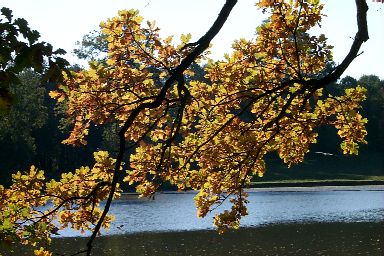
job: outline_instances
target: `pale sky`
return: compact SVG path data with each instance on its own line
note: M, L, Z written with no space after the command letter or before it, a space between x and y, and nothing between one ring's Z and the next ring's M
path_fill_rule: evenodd
M97 29L100 22L116 15L118 10L135 8L140 10L140 14L147 20L156 20L156 24L161 28L164 36L173 35L177 37L183 33L192 33L192 41L197 39L206 32L215 19L225 0L78 0L2 0L1 7L5 6L13 10L15 17L21 17L27 20L31 28L40 31L43 40L50 43L56 48L64 48L68 53L66 58L73 63L77 59L70 53L75 47L75 42L81 40L83 35L92 30ZM330 44L334 46L334 60L339 63L348 51L352 43L352 38L356 34L355 0L322 0L326 5L324 21L322 27L319 31L327 36ZM370 9L368 15L368 23L370 39L363 47L363 52L348 69L345 75L350 75L357 78L364 74L375 74L384 80L384 4L373 3L371 0L367 0ZM212 59L220 59L225 52L229 52L232 41L242 37L249 39L254 37L256 26L260 24L263 18L261 12L254 7L255 0L240 0L220 34L213 40Z

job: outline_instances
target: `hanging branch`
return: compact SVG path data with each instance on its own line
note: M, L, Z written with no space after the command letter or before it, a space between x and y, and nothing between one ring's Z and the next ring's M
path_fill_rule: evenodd
M190 54L188 54L174 70L170 77L165 82L161 90L154 101L150 102L145 102L140 105L131 112L121 129L119 133L119 143L120 141L119 151L116 160L110 192L102 214L87 244L87 249L81 252L87 254L87 256L91 255L93 241L94 241L110 208L119 178L119 175L126 148L126 142L125 135L127 131L132 125L140 113L145 110L158 108L164 102L166 94L173 85L178 81L179 77L183 76L184 71L194 62L196 58L204 52L208 48L211 41L218 33L225 23L237 1L238 0L227 0L214 23L205 35L198 40L193 46L195 47Z
M87 245L87 255L91 255L92 244L109 210L116 187L122 162L125 152L125 146L126 142L125 135L128 130L141 112L147 109L154 109L159 107L164 102L166 94L171 87L177 82L179 77L183 75L184 71L190 66L197 57L207 49L211 41L218 33L226 21L230 13L237 2L236 0L227 0L216 20L207 33L196 42L188 44L184 47L195 47L190 54L186 56L174 70L170 77L166 81L164 85L154 101L143 103L133 110L122 127L119 133L120 145L115 167L113 179L109 196L102 214ZM311 86L313 92L326 85L337 80L344 72L351 63L358 55L362 44L369 39L367 24L367 14L368 7L365 0L356 0L358 32L356 34L354 41L348 54L340 65L337 66L332 72L320 79L302 80L289 81L288 83L299 82L305 85ZM284 116L283 113L280 117Z

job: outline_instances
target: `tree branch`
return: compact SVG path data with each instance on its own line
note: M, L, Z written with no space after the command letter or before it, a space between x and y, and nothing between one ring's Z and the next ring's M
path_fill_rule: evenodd
M125 146L126 142L125 135L128 130L142 111L146 109L154 109L159 107L163 102L167 92L171 87L191 64L195 61L195 59L207 49L211 41L219 32L225 23L237 1L238 0L227 0L220 12L216 20L212 26L204 36L198 40L198 43L191 53L187 55L175 69L171 75L164 84L164 85L154 101L150 102L146 102L141 104L131 112L121 129L119 133L119 139L120 143L118 155L116 161L111 188L104 210L87 244L86 255L91 256L92 244L95 239L110 208L115 190L116 190L117 183L120 177L120 171L125 152Z
M366 0L356 0L357 14L356 12L357 20L358 30L355 36L354 41L351 47L349 52L342 62L342 63L337 66L333 71L321 79L317 80L317 79L310 80L308 84L314 84L316 88L320 88L333 82L337 81L352 62L359 54L360 49L363 43L369 39L367 21L367 14L368 8Z

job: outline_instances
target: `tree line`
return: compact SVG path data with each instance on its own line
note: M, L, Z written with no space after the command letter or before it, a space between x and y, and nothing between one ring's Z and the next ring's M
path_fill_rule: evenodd
M67 120L63 109L56 106L56 102L48 96L48 92L56 88L54 83L42 84L40 75L30 70L26 70L18 75L22 83L12 86L12 92L16 99L10 110L9 115L3 117L0 121L0 159L1 179L10 182L11 174L19 170L27 170L31 165L35 165L42 169L47 170L48 177L55 178L59 177L60 173L85 165L90 165L93 160L93 152L100 150L115 151L117 146L116 133L118 128L112 124L105 127L92 126L89 134L87 146L77 147L66 145L61 143L68 135L71 124ZM368 144L362 146L360 155L370 155L384 152L384 136L383 132L384 126L384 81L375 75L364 75L359 78L348 76L341 79L338 83L328 87L334 94L341 94L344 89L360 85L368 89L367 99L363 104L362 115L368 119L367 129L368 133L367 138ZM338 144L338 139L334 130L329 128L322 128L319 132L322 137L312 151L333 154L342 154ZM195 66L196 74L204 81L203 67ZM324 157L320 154L313 155L311 159Z
M102 126L92 125L88 138L86 146L78 147L69 146L62 143L68 136L72 125L65 112L65 105L57 105L55 100L49 96L49 92L57 88L57 82L48 82L37 72L27 68L17 75L17 83L10 87L10 91L14 98L14 102L11 106L9 114L4 116L0 122L0 173L1 178L6 184L10 182L11 174L18 170L28 169L30 165L35 165L42 169L47 170L48 177L55 178L59 177L61 173L82 166L90 165L94 161L92 153L101 149L114 153L118 146L118 140L116 135L118 131L118 126L111 124ZM360 155L370 155L384 152L384 90L384 80L372 73L358 77L347 76L327 86L326 90L335 95L342 95L347 88L353 88L359 85L367 88L367 98L362 105L362 115L368 119L367 129L368 133L367 137L368 145L363 145ZM85 35L81 41L76 42L77 48L73 50L73 54L80 60L105 62L108 50L106 35L99 30L95 30ZM318 131L322 138L313 147L312 151L319 152L319 155L312 155L310 159L322 158L322 153L333 155L342 154L339 145L340 139L333 128L323 127ZM204 64L192 64L193 76L186 79L210 83L205 76ZM330 61L322 73L328 72L336 65ZM77 71L84 68L77 64L73 64L69 70ZM363 176L365 172L370 173L369 168L361 172ZM270 173L266 178L273 177L275 173ZM365 157L360 159L365 162Z

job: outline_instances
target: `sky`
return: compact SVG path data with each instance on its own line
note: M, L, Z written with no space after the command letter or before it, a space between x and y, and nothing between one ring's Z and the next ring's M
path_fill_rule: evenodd
M51 44L56 48L62 48L68 52L66 58L73 63L77 61L71 52L76 47L75 42L80 41L85 34L97 28L100 22L117 15L118 10L135 8L140 10L140 14L147 20L156 20L156 24L160 27L162 36L173 35L177 38L181 34L192 33L192 41L196 40L206 32L213 22L225 1L224 0L79 0L1 0L1 7L5 6L13 10L14 17L26 18L31 28L40 31L41 39ZM324 14L328 15L323 20L322 27L315 31L326 34L330 44L334 46L334 62L340 63L349 50L354 36L357 30L354 0L323 0L325 7ZM362 48L362 53L351 65L344 75L348 75L358 78L364 74L375 74L384 80L384 5L367 0L370 9L368 13L368 24L370 39ZM233 41L242 37L249 39L254 38L256 26L260 25L264 15L254 6L255 0L239 0L227 22L216 38L212 41L213 45L211 59L221 59L225 52L230 52L230 48Z

